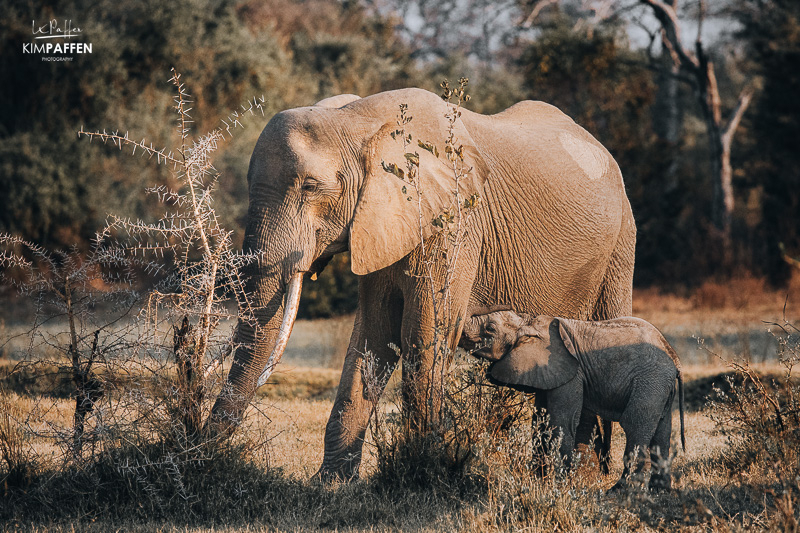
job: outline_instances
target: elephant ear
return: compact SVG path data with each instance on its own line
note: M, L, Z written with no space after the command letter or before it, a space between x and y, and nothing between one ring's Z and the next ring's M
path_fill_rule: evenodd
M578 356L577 339L585 332L588 323L569 319L558 318L554 321L558 323L559 334L561 339L569 353L577 360Z
M578 361L565 345L559 333L560 326L556 318L549 325L549 336L528 327L520 328L517 340L505 356L490 367L489 375L496 382L525 390L531 389L550 390L569 382L576 374L579 366Z
M356 275L364 275L384 268L396 262L411 252L425 239L440 229L432 222L446 210L454 212L456 183L452 163L447 159L444 147L449 132L443 110L440 117L437 109L426 117L414 117L405 127L405 135L411 135L411 142L405 149L395 121L387 123L367 142L364 155L365 177L350 228L351 268ZM488 174L488 168L463 123L459 119L453 128L457 147L461 146L466 174L459 179L459 187L462 200L480 192ZM420 195L409 178L408 161L419 162L414 167Z

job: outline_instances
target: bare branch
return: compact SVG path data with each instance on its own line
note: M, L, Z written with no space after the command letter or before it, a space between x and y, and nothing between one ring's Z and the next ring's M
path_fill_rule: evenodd
M168 149L164 148L159 150L155 149L152 144L146 145L144 139L141 141L134 141L130 139L127 132L123 135L119 135L117 132L108 134L105 130L101 133L100 131L88 132L81 128L78 132L78 136L85 135L91 139L98 138L105 143L110 141L120 149L124 146L133 146L134 154L137 147L151 157L156 154L158 163L167 162L177 166L183 163L173 156L172 152L164 153Z
M699 59L683 47L680 34L680 22L677 14L673 6L660 0L640 0L642 3L651 7L655 16L659 21L664 31L665 42L668 42L680 60L682 66L688 70L697 70L700 66Z
M702 35L703 25L705 17L706 11L706 5L705 0L698 0L698 19L697 23L698 25L696 39L696 43L702 43Z
M722 141L724 146L730 147L733 136L739 124L751 101L754 94L754 90L752 86L747 86L740 94L736 105L733 111L730 119L722 134Z
M530 14L522 21L520 25L522 28L529 29L532 25L543 9L549 6L557 4L559 0L539 0L534 6Z

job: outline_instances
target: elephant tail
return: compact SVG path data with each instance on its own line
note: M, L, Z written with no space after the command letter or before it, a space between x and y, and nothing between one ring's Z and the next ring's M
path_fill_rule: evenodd
M678 370L677 381L678 379L678 386L680 419L681 441L683 451L686 452L685 430L684 415L685 410L684 393L684 383L682 374L682 370Z
M680 416L681 442L684 453L686 450L685 435L684 426L685 428L684 417L685 410L684 391L684 385L682 367L679 356L661 333L661 338L663 342L664 349L671 359L676 367L677 373L679 404Z

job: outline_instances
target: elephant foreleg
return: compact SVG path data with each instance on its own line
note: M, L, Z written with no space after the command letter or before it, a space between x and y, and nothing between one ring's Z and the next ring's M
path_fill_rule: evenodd
M439 419L445 383L444 374L448 368L454 346L450 343L445 331L448 326L431 326L435 319L428 316L433 313L430 309L416 310L416 306L407 306L408 316L404 317L403 338L403 414L409 427L413 432L424 431L434 425ZM438 320L444 323L445 319L441 316Z
M576 442L576 432L581 418L583 398L583 385L582 378L578 375L565 384L555 389L547 391L547 412L550 417L550 425L558 431L553 435L557 437L560 431L561 440L559 451L560 458L564 461L564 465L569 469L572 465L572 458Z
M390 288L380 276L367 276L360 281L360 302L335 401L325 432L323 462L317 475L324 480L350 480L358 477L364 438L372 413L399 358L389 344L400 345L400 314L403 308L402 301Z
M403 376L403 411L410 428L415 431L425 431L435 426L441 417L444 394L447 383L447 376L463 325L461 321L465 314L477 268L476 245L465 245L461 252L458 264L450 278L445 278L446 263L438 263L433 271L421 276L410 276L404 288L405 305L402 324Z

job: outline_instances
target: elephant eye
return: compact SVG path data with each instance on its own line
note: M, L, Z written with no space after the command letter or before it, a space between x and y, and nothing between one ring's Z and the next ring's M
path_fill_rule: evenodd
M302 185L302 190L308 192L315 192L318 188L319 183L316 179L310 178L306 178Z

